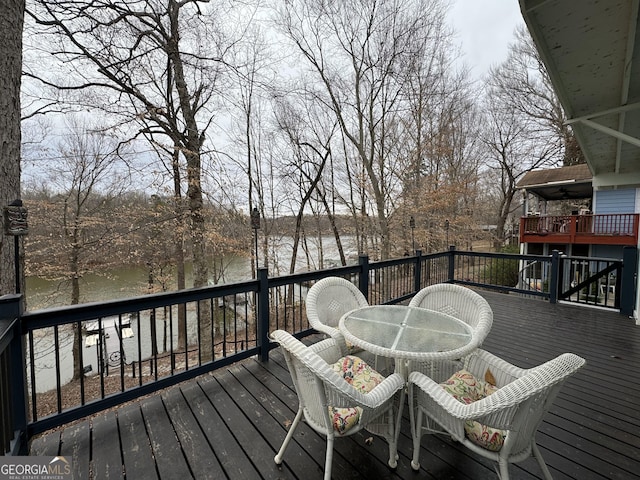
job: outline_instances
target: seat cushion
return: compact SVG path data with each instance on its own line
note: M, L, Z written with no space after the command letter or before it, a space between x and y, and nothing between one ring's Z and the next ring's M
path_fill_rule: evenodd
M384 377L365 362L357 356L348 355L341 358L332 365L332 369L337 373L341 375L344 379L361 393L366 393L370 391L384 380ZM338 408L329 406L329 413L332 418L334 430L342 435L359 423L362 410L360 407L352 407Z
M483 380L478 379L471 373L464 369L456 372L447 380L440 385L458 400L466 404L472 403L485 397L496 391L497 387Z
M478 379L472 374L465 370L460 370L452 375L448 380L440 384L442 388L462 403L468 404L479 400L495 392L499 388L486 381ZM507 432L504 430L489 427L478 422L469 420L465 422L465 434L470 441L490 451L498 451L502 448Z

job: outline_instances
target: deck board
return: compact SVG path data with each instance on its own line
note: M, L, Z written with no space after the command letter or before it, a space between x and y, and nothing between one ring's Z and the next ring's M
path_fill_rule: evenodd
M71 462L74 467L74 479L81 480L89 479L90 453L91 443L90 445L91 431L90 425L86 422L82 422L65 429L62 433L61 438L60 455L66 457L67 460Z
M297 410L297 398L282 355L276 348L266 364L250 359L168 389L163 392L42 435L32 441L30 455L66 455L72 460L77 478L174 479L320 479L324 463L325 440L303 423L298 428L285 454L283 466L275 466L273 459ZM587 358L587 365L566 383L538 431L538 443L555 480L584 479L640 479L640 383L629 380L628 374L640 366L640 328L633 320L614 312L565 304L552 305L542 300L481 291L494 310L494 325L483 347L520 367L532 367L568 350ZM424 435L422 439L420 456L421 468L416 474L410 467L412 452L408 414L405 407L399 441L399 464L395 471L388 468L386 442L376 436L372 445L365 444L368 432L361 432L348 439L336 439L333 463L334 479L350 478L495 480L494 463L472 453L443 436ZM509 467L512 480L532 480L540 478L540 471L534 459Z
M204 400L202 391L198 383L194 382L180 386L180 394L185 398L185 411L181 412L175 424L181 440L186 447L184 448L186 457L192 467L195 478L207 478L207 474L211 478L225 478L223 467L213 445L207 436L212 433L200 423L204 419L207 426L206 414L211 406L206 403L202 407L200 402ZM183 437L188 437L188 441L184 442ZM177 412L172 407L169 412ZM184 429L188 430L188 434Z
M251 462L244 448L235 438L233 428L229 428L224 417L216 408L217 403L223 401L228 394L218 387L217 382L208 380L198 382L199 390L194 388L189 390L188 402L195 411L199 423L207 438L207 442L212 446L215 457L219 463L226 478L259 478L259 474Z
M154 456L161 478L174 479L186 479L191 478L191 473L182 450L182 444L178 441L178 437L172 423L172 419L165 410L165 406L161 395L154 395L141 404L145 424ZM174 393L173 397L178 397Z
M204 478L213 471L222 476L222 472L211 447L208 443L189 405L183 395L181 389L175 388L162 395L167 413L171 419L183 454L194 478ZM164 477L168 473L162 471Z
M114 410L98 416L94 417L92 421L92 449L95 454L93 460L93 472L100 472L100 478L107 480L115 480L124 478L124 474L122 466L122 457L120 448L113 448L113 445L118 445L119 443L117 418Z
M59 429L47 433L46 435L42 435L35 438L31 441L29 454L35 456L55 456L59 455L60 441L60 436L61 432Z
M140 404L138 402L128 405L117 411L119 438L111 439L111 445L106 448L117 448L119 446L123 456L123 469L127 479L137 478L144 480L154 480L159 478L156 469L156 465L151 446L142 415ZM101 472L95 472L95 479L101 478ZM94 452L94 455L103 455L103 452Z

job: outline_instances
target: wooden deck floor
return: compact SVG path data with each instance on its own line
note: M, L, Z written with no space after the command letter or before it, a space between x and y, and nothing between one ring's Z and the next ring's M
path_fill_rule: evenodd
M72 461L76 479L92 478L161 479L321 479L326 441L302 424L287 451L281 469L274 464L273 458L297 409L297 399L280 352L276 349L267 365L252 359L169 389L162 393L39 437L32 442L30 455L63 455ZM538 433L538 443L555 479L640 479L640 383L637 379L640 366L640 328L632 320L613 312L567 305L551 305L540 300L493 293L483 293L494 310L494 326L484 345L486 349L522 367L534 366L568 350L587 358L587 365L565 385ZM406 411L399 443L400 459L395 472L386 467L386 443L376 436L372 445L365 444L366 432L349 439L336 439L333 469L335 479L460 479L477 480L497 478L493 464L471 453L441 436L426 435L422 438L421 471L413 472L410 466L412 448ZM530 459L510 469L512 480L541 478L537 464Z

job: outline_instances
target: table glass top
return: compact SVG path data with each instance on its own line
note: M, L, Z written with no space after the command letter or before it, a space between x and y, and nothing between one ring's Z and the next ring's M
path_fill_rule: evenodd
M461 320L440 312L420 308L395 305L382 305L365 307L353 311L343 316L340 322L340 327L348 340L365 349L369 346L381 347L401 356L403 352L415 353L420 352L444 352L457 349L468 344L471 339L471 331L469 326Z

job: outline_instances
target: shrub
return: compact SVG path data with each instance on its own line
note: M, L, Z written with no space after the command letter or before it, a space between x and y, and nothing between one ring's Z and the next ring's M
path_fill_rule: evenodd
M489 282L495 285L509 286L511 287L517 285L518 281L518 271L519 265L517 259L505 258L493 258L490 263L486 265L484 273L484 278L488 279ZM506 246L498 253L519 253L518 246Z

